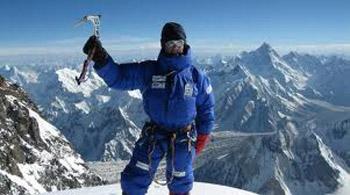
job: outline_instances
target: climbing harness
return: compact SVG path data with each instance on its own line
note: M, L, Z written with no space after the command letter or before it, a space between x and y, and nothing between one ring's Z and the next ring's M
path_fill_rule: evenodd
M191 131L193 131L193 124L188 125L184 128L182 128L176 131L173 131L169 132L168 137L169 135L170 141L169 148L171 156L171 172L170 177L167 182L162 182L156 179L152 173L151 167L152 163L152 156L156 146L157 140L155 139L155 135L156 131L161 131L166 132L168 131L164 131L165 129L153 123L146 123L145 125L146 129L142 132L142 136L147 136L150 142L148 149L148 160L149 174L153 181L158 184L164 186L169 184L173 181L174 177L175 169L175 146L178 135L179 134L180 134L186 133L186 140L180 140L180 142L185 141L187 141L188 145L188 152L191 152L192 147L191 149L193 143L196 141L196 137L191 135ZM158 169L154 170L156 172L157 170Z

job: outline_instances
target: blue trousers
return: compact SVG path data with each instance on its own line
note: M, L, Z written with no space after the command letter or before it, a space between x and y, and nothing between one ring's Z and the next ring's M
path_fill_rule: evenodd
M166 170L166 175L167 181L171 181L168 185L168 191L178 193L190 191L192 189L194 180L192 164L195 154L194 144L188 144L189 137L186 133L178 134L174 145L175 153L173 157L172 154L170 144L171 144L170 137L163 133L159 133L156 132L151 135L144 135L145 133L136 142L132 157L129 163L121 174L121 185L123 192L132 195L142 195L146 194L148 188L151 183L158 166L163 157L166 156L167 165ZM192 131L190 137L195 137L195 131ZM151 161L148 160L150 156ZM149 155L152 150L153 152Z

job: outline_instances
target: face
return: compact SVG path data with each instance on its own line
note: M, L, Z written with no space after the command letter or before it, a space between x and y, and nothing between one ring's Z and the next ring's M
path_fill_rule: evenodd
M164 49L167 54L176 55L181 55L183 53L184 49L184 44L185 44L184 40L173 40L166 42L164 46Z

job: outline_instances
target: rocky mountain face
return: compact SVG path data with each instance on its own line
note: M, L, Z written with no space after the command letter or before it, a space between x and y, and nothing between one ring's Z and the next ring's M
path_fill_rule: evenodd
M210 144L204 153L197 160L197 164L195 172L195 176L198 181L203 181L212 182L244 189L249 189L260 194L321 194L332 193L348 182L349 174L346 170L346 166L342 165L340 161L336 159L337 155L323 141L316 133L310 132L303 135L294 135L288 134L288 131L281 131L275 135L247 136L237 135L231 132L221 132L213 136L214 141Z
M101 178L89 172L84 162L77 153L73 151L70 144L62 134L52 125L43 119L40 115L37 106L28 98L26 94L18 85L7 82L4 78L0 76L0 190L1 194L34 194L65 189L102 184Z
M237 56L224 58L219 56L198 61L211 79L216 100L216 129L213 137L213 141L197 160L195 174L197 180L237 187L264 194L321 194L332 193L350 184L349 170L349 132L350 108L346 97L350 92L345 86L349 77L349 61L336 57L315 56L293 52L281 57L269 44L264 43L260 48L249 52L244 52ZM141 97L138 91L124 92L107 89L101 80L93 73L88 81L80 87L74 86L74 76L79 74L73 67L62 67L51 69L47 67L34 66L28 70L17 67L0 67L0 72L8 78L18 82L28 90L48 118L61 129L77 150L87 160L127 160L130 156L134 141L137 137L145 117L142 111Z
M349 126L350 118L339 123L331 129L333 136L327 138L330 138L330 140L326 140L328 141L330 146L337 155L342 158L348 167L350 167L350 151L349 147L350 137L350 128Z

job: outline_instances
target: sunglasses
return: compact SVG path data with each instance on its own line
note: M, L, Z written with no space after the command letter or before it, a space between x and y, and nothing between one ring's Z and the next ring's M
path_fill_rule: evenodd
M172 41L167 41L165 44L165 49L166 53L171 54L179 54L183 53L183 50L185 42L184 40L170 40Z

